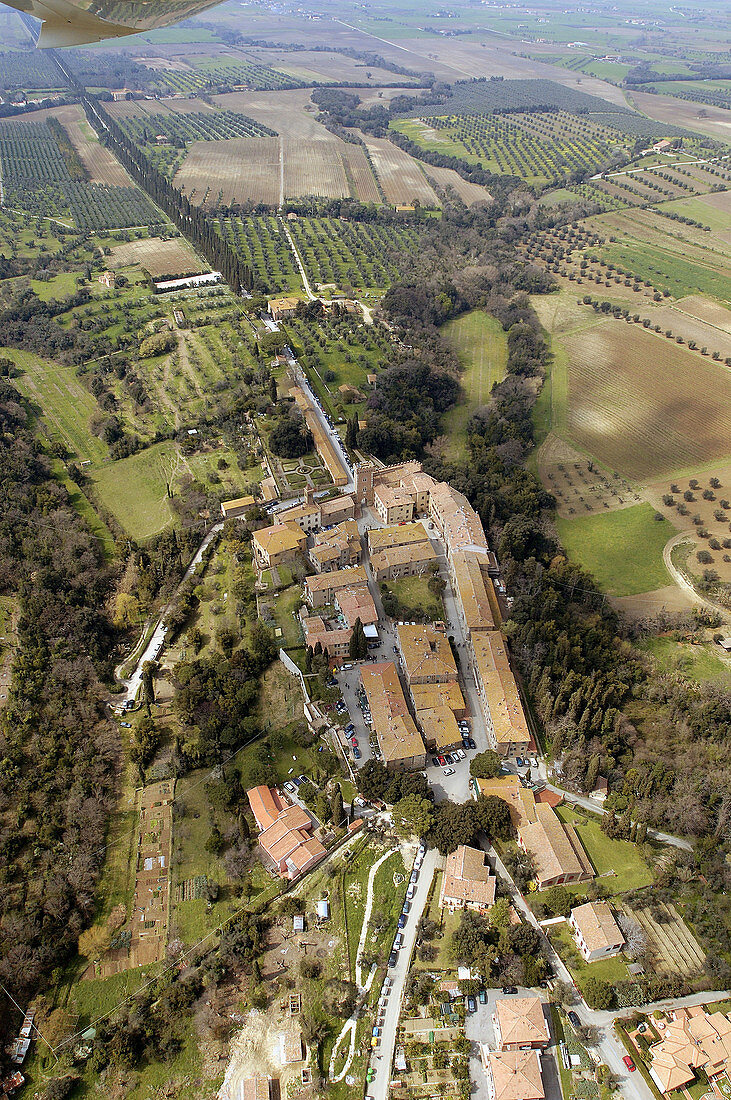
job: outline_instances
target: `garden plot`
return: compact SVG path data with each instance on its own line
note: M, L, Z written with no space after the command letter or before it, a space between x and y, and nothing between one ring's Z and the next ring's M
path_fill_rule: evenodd
M628 906L621 906L624 910L642 929L648 946L655 956L653 966L654 972L663 976L673 976L680 975L687 978L696 976L703 968L705 960L705 952L685 923L673 904L660 903L653 909L635 909Z
M134 265L139 265L148 271L153 279L164 277L170 278L207 271L209 266L197 257L192 248L183 237L164 241L159 238L151 237L114 246L111 251L109 266L112 269Z

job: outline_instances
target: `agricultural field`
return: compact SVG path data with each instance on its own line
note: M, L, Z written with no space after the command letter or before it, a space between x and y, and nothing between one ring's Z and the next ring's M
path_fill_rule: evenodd
M63 88L65 83L51 57L41 51L32 50L0 52L0 92L16 90L46 90Z
M564 418L569 439L609 468L631 479L646 481L662 473L699 465L727 455L731 449L731 376L723 367L641 328L616 321L609 321L562 339L567 355L568 399ZM553 388L554 401L559 387Z
M445 444L445 455L452 460L466 455L466 433L469 420L476 410L488 403L492 386L504 378L507 358L507 338L502 326L495 318L486 313L476 310L447 323L442 329L442 334L452 345L456 352L463 370L460 380L462 391L458 403L443 417L443 431L446 437Z
M311 284L315 286L334 284L338 287L367 288L374 290L387 288L401 273L418 251L419 231L417 227L367 222L350 222L332 218L300 218L288 225Z
M693 542L694 550L688 564L692 572L700 575L703 565L712 568L724 582L731 582L731 465L704 468L691 475L686 472L681 476L656 481L647 487L646 494L658 511L664 515L675 530L686 533ZM698 560L697 555L704 552L706 560L702 563Z
M68 137L60 139L58 132L51 129L51 122L11 122L2 120L0 124L0 171L2 175L5 204L42 216L71 216L79 228L91 230L158 224L164 221L163 216L137 187L110 187L85 181L86 172ZM61 134L65 133L56 121Z
M672 673L679 673L695 683L713 683L727 690L731 690L731 662L714 643L698 644L679 641L670 636L649 636L638 643L641 649L649 655L663 674Z
M198 257L189 243L182 237L163 239L156 237L146 237L142 239L114 245L110 250L109 263L110 269L137 267L144 269L153 279L180 277L209 270L209 265Z
M632 90L628 95L629 102L644 114L661 126L671 129L677 126L728 143L730 130L727 110L719 107L695 103L665 94L652 94L641 91Z
M439 201L419 162L388 140L365 135L364 139L387 202L397 205L413 205L416 201L425 207L432 208L440 206Z
M621 906L631 918L639 924L645 936L646 942L653 955L653 969L658 974L672 976L681 975L687 978L697 977L703 970L706 953L686 924L674 905L661 902L654 906L645 908Z
M182 52L176 55L174 66L168 63L163 66L154 60L146 62L151 70L150 86L162 92L187 95L193 95L202 91L213 91L222 86L239 86L249 89L273 90L291 88L302 86L303 81L287 73L278 71L263 63L254 55L241 51L217 52L213 55Z
M518 176L532 183L543 185L566 178L573 172L598 171L619 162L630 149L630 140L618 131L561 111L550 112L437 116L395 121L392 126L424 148L480 164L491 172Z
M269 293L301 289L301 276L291 248L278 220L272 216L253 216L244 218L218 217L215 223L218 231L234 248L251 269Z
M669 523L647 503L641 503L600 515L557 520L558 535L569 558L590 572L604 592L612 596L627 596L656 590L669 583L670 577L664 565L662 556L665 545L674 532Z
M174 516L166 488L182 470L182 460L177 448L172 442L157 444L129 457L107 465L94 468L90 475L94 494L105 510L111 513L130 536L140 542L161 531L173 522Z
M135 143L145 146L154 144L158 136L167 138L172 145L183 146L197 141L224 140L242 137L277 136L271 129L241 114L224 109L194 112L149 114L119 120L119 125Z
M551 432L542 444L537 457L537 468L543 484L555 498L558 515L567 519L573 516L607 512L639 503L641 498L628 481L616 472L610 474L558 436Z
M485 187L464 179L454 169L423 164L422 169L441 199L443 192L445 200L450 201L452 196L456 196L459 201L470 207L478 203L482 204L492 202L492 197Z
M266 137L195 143L190 147L187 156L174 178L174 185L194 203L208 208L227 207L250 203L260 203L270 206L278 206L281 194L280 179L280 139Z
M89 183L115 187L129 188L133 186L132 182L126 171L113 155L111 151L101 144L96 133L88 122L81 107L74 105L56 109L51 116L57 118L68 134L72 144L87 173L87 179Z

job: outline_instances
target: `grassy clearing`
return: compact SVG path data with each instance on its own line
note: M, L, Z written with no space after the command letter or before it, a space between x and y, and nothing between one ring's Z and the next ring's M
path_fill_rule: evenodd
M32 353L13 349L2 349L2 355L11 358L22 372L16 383L22 394L41 409L43 421L51 437L64 445L73 459L81 462L90 461L94 467L107 460L109 452L106 444L91 433L89 426L91 418L99 411L93 396L78 382L73 368L44 360Z
M443 421L444 431L449 439L447 454L451 460L464 456L466 449L466 429L470 418L476 409L487 403L493 384L504 379L507 356L507 338L499 320L479 310L475 310L447 323L443 329L443 334L454 347L464 372L461 379L463 391L457 404L448 412Z
M162 530L175 519L166 491L166 485L172 480L171 473L177 469L178 455L176 446L171 442L157 444L129 457L95 470L92 475L95 491L104 507L115 516L125 530L138 541L144 541Z
M386 587L397 599L403 610L398 612L408 619L412 617L409 612L417 613L420 618L425 617L432 621L444 619L444 609L441 597L433 594L428 586L429 577L410 576L386 582Z
M584 980L590 976L613 984L629 977L627 966L622 957L618 955L587 964L582 958L567 924L560 924L550 927L550 941L569 968L581 988Z
M579 837L605 890L613 895L641 888L650 885L653 880L651 871L637 847L629 842L609 838L601 831L599 818L594 815L586 817L564 804L558 807L556 811L560 819L575 826ZM608 872L615 872L613 876Z
M681 672L685 677L698 683L715 683L727 689L731 689L731 666L713 651L710 645L693 645L677 641L669 637L644 638L639 647L652 656L662 672Z
M641 504L600 515L568 519L558 518L556 522L560 539L569 557L593 574L600 587L610 595L618 596L633 595L653 590L668 584L670 579L662 559L663 548L673 532L666 520L654 520L654 510L650 504Z

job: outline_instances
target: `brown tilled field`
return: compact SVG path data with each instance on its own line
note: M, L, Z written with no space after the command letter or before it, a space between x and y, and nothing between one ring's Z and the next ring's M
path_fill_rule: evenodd
M731 454L731 376L727 369L633 325L617 321L607 321L563 340L568 356L568 405L566 416L568 435L581 447L609 468L631 479L645 481L676 470L694 467Z
M677 308L690 316L702 321L716 329L720 329L725 333L731 334L731 310L724 306L711 300L693 295L680 300L676 304Z
M111 269L137 264L146 269L153 278L182 276L207 271L210 266L198 258L190 245L182 237L164 241L159 238L146 238L125 243L113 247L109 265Z
M566 518L618 509L636 504L641 498L622 475L608 473L553 433L549 433L538 453L538 465L539 475L544 486L556 498L558 513Z
M439 188L451 188L468 207L477 203L492 202L491 197L487 189L462 178L457 172L452 169L444 167L435 167L424 163L423 170L429 179Z
M676 306L662 306L647 310L645 315L651 319L654 324L659 324L664 332L669 330L676 336L682 336L686 342L695 341L698 349L706 347L710 355L717 351L722 358L731 357L731 333L700 319L683 308L681 302ZM731 318L729 311L725 311L728 317ZM712 302L707 303L712 307Z
M439 200L420 167L418 162L407 153L386 139L380 139L365 135L366 144L368 148L387 200L391 203L408 205L417 200L424 206L439 206Z
M304 195L314 195L336 198L348 197L350 193L342 156L339 146L344 143L327 140L333 137L323 128L326 138L305 142L294 136L283 137L284 175L284 198L292 198Z
M69 105L58 110L56 117L66 131L78 155L89 175L90 182L111 186L126 187L132 186L131 179L109 149L100 143L86 119L82 108L77 105Z
M195 142L189 147L189 151L173 182L196 204L201 204L207 194L206 206L251 201L278 206L280 199L280 140L273 137L250 137L230 140Z

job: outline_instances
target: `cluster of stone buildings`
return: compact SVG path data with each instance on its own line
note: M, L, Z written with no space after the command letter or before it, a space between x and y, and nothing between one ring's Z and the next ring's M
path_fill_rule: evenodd
M538 997L511 997L497 1000L492 1022L495 1036L495 1050L490 1050L487 1044L480 1043L481 1062L486 1072L488 1097L492 1100L544 1100L545 1094L540 1053L550 1045L550 1033L543 1005Z
M434 553L423 520L433 527L443 541L458 614L466 637L471 673L474 678L492 747L503 755L525 751L532 742L503 636L496 626L497 610L492 580L497 573L497 562L488 545L480 519L465 496L445 482L437 482L414 461L379 470L368 464L357 467L355 473L355 496L358 507L371 506L387 526L384 530L368 532L371 560L377 580L426 570L434 560Z
M594 877L594 871L573 825L563 822L555 812L554 805L561 801L560 797L549 792L536 792L522 786L517 775L506 775L491 779L472 779L471 784L474 797L494 795L501 798L508 804L520 847L532 856L535 869L537 889L541 890L556 885L588 881Z

